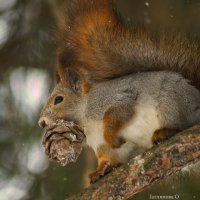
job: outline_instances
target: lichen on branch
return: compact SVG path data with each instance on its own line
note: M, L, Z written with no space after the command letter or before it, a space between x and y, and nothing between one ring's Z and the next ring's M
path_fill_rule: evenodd
M200 160L200 125L197 125L176 135L163 143L152 148L148 150L144 153L130 160L129 163L118 168L98 182L92 185L79 194L70 197L65 200L86 200L90 199L101 200L120 200L127 199L142 191L146 188L150 186L157 181L163 179L187 166L197 162Z

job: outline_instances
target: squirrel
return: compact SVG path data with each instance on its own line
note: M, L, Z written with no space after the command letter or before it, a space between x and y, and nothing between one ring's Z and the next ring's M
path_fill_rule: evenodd
M133 74L105 81L92 83L88 86L87 79L72 68L68 68L61 82L56 85L48 101L41 114L39 121L40 126L47 129L56 119L63 119L67 121L73 121L85 130L86 142L94 150L98 160L98 167L96 171L90 174L90 183L95 182L114 168L121 164L126 163L129 158L142 152L176 133L200 122L200 93L196 88L189 84L187 79L174 72L146 72Z
M57 51L56 80L56 85L41 114L39 121L39 125L44 128L49 127L57 118L75 122L83 128L86 135L87 144L93 148L98 160L98 166L96 171L90 174L90 183L95 182L114 168L126 162L130 156L136 155L170 137L178 132L199 122L200 106L200 92L193 85L200 89L200 69L199 46L197 41L192 41L179 34L174 37L163 34L158 38L152 36L143 29L132 28L125 24L110 0L69 0L58 15L58 25L57 38L59 47Z

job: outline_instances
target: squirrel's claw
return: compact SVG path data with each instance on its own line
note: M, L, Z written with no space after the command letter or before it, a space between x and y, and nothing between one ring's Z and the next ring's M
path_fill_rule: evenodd
M96 182L107 174L111 172L112 171L114 167L111 165L109 161L105 161L101 166L101 167L94 172L90 173L89 176L90 182L91 184Z

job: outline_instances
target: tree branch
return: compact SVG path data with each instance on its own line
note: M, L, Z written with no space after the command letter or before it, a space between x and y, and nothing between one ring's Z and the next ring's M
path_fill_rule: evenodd
M143 154L131 159L129 163L118 168L98 182L96 184L92 185L81 193L67 198L67 200L86 200L90 199L101 200L118 200L127 199L144 190L145 188L150 186L157 181L166 177L182 169L190 164L198 162L200 159L200 125L197 125L176 135L162 144L154 147L147 151Z

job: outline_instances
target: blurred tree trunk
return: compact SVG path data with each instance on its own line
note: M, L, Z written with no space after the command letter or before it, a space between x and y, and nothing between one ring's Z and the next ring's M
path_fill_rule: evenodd
M7 33L6 40L2 45L0 42L0 63L2 67L0 69L4 71L17 67L21 66L28 67L33 67L46 68L53 69L54 64L55 44L53 34L55 26L55 20L54 14L51 7L50 0L46 1L36 0L17 0L13 6L6 10L0 13L0 17L5 15L5 21L8 27Z

